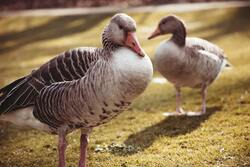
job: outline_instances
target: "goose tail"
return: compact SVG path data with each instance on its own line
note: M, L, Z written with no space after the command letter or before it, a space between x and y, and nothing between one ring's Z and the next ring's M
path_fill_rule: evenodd
M30 79L30 78L26 76L24 77L23 77L14 81L8 85L0 89L0 115L12 110L17 107L20 107L25 106L25 101L26 103L28 99L27 97L34 95L33 89L32 88L28 83Z

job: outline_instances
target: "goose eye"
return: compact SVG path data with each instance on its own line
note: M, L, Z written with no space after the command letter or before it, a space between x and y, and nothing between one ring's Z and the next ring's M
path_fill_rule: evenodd
M120 29L124 28L120 25L118 25L119 29Z

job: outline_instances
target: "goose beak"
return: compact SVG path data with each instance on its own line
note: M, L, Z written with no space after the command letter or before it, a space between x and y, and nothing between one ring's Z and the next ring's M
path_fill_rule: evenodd
M148 38L149 40L156 37L157 36L161 35L161 30L160 32L159 26Z
M145 56L145 54L139 43L139 42L136 36L135 32L128 32L127 35L126 42L125 40L125 45L129 47L130 48L140 56L143 57Z

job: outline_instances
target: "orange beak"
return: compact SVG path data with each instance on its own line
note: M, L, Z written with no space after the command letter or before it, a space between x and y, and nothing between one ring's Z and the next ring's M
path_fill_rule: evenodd
M136 32L128 32L127 34L127 38L125 42L125 45L129 47L130 48L140 56L143 57L145 56L145 54L143 50L140 45L135 33Z
M155 31L148 37L149 40L156 37L157 36L161 35L161 32L158 26Z

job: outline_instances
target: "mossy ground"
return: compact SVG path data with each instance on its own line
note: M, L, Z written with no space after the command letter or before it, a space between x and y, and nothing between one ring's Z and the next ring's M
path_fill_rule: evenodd
M186 22L189 35L205 38L219 45L224 49L234 67L222 73L219 79L210 87L207 100L208 110L206 115L198 117L165 117L161 114L166 111L175 111L175 93L173 87L169 84L159 84L151 83L147 89L133 104L129 110L124 112L110 122L102 126L95 128L90 137L88 163L89 167L155 167L178 166L250 166L250 62L250 8L236 8L234 9L222 9L176 14ZM18 17L0 18L0 85L3 86L29 72L59 53L70 48L82 46L100 46L100 34L111 16L110 14L87 15L56 17ZM50 135L39 131L27 129L23 130L6 123L0 123L0 167L22 167L26 166L39 167L54 167L57 163L57 136ZM139 39L143 47L149 55L153 55L155 48L161 40L168 38L168 36L149 41L145 39L155 27L160 19L169 13L157 12L151 13L130 14L137 21ZM77 166L79 155L79 130L68 135L67 166ZM184 99L184 109L199 110L201 100L198 90L184 89L183 93ZM111 148L100 152L95 151L96 147L105 148ZM121 147L111 147L113 143Z

